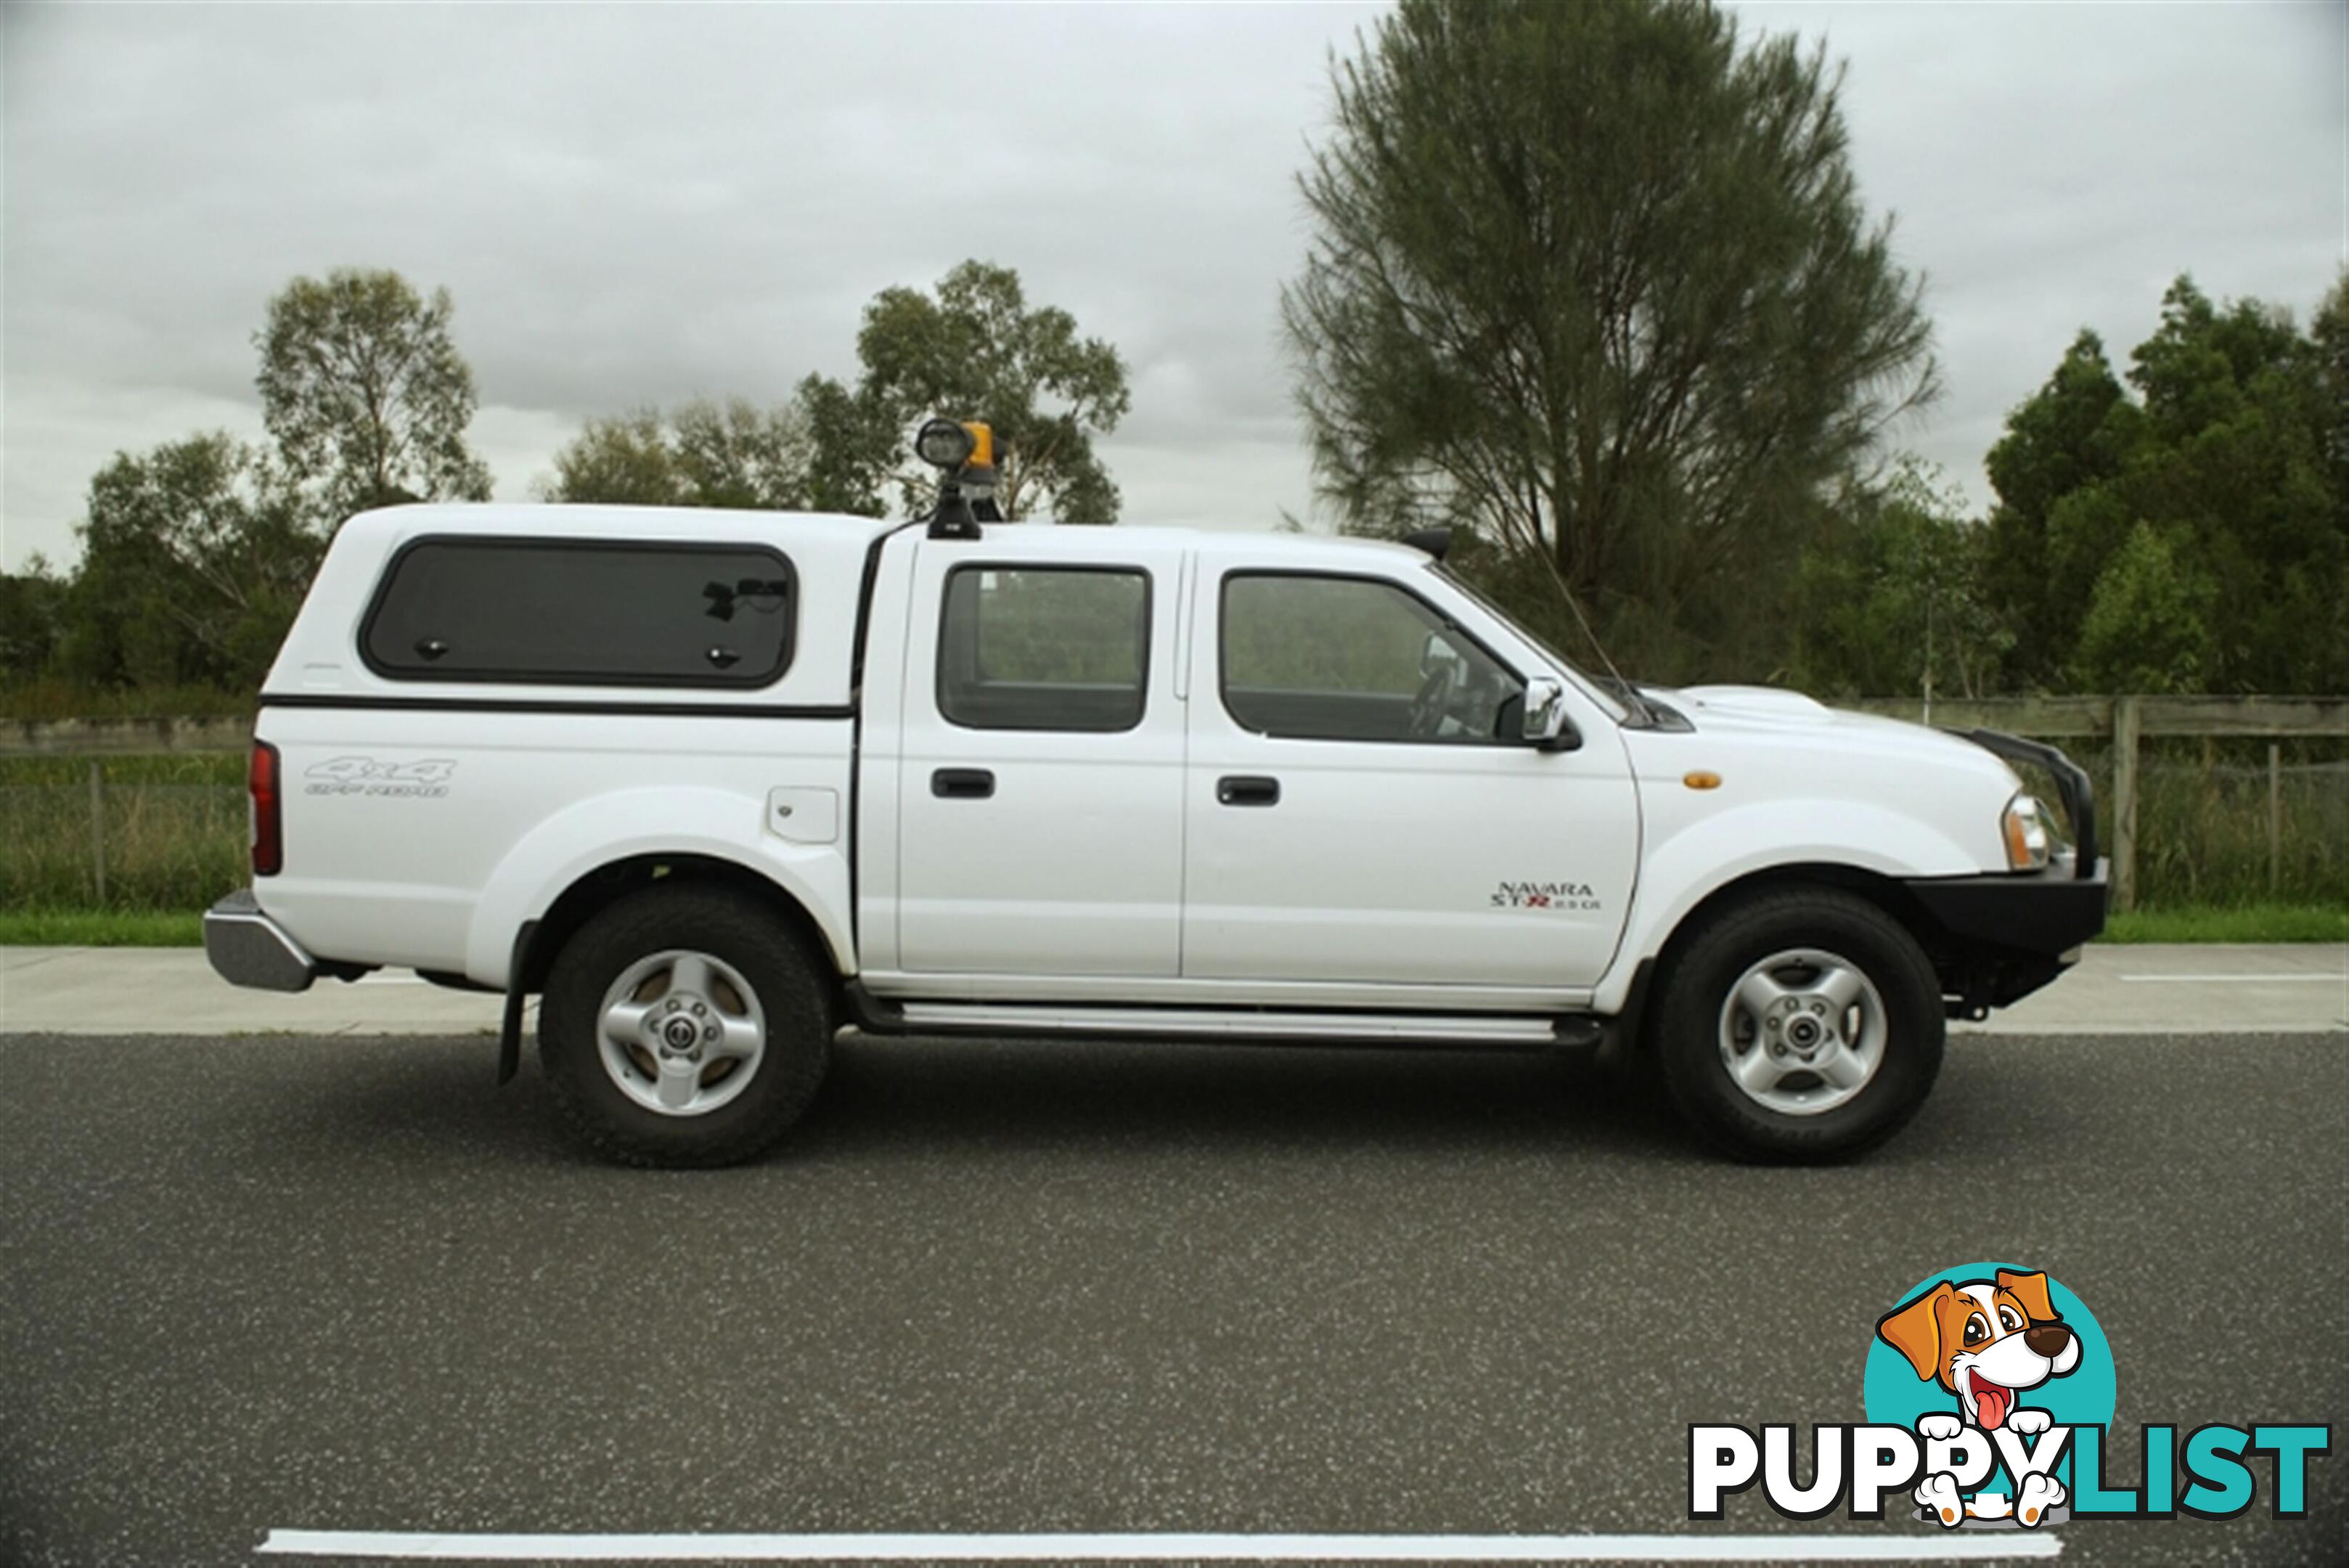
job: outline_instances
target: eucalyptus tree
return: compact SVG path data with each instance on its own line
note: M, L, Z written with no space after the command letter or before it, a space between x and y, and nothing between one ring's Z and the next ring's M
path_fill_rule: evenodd
M288 471L309 490L326 521L336 523L359 509L407 500L487 500L492 491L489 469L464 441L477 401L472 375L450 334L453 305L445 287L425 298L395 271L338 268L321 279L299 275L268 303L265 324L254 339L263 360L257 378L265 424Z
M926 414L987 421L992 428L999 480L998 502L1009 519L1048 507L1061 523L1108 524L1116 519L1120 494L1094 449L1093 437L1112 432L1131 406L1126 368L1113 347L1102 338L1081 337L1072 315L1059 306L1030 306L1017 271L973 259L949 271L932 294L902 286L883 290L867 306L856 345L864 371L858 390L872 420L889 431L908 432ZM899 481L909 511L924 505L926 474L907 469Z
M1405 0L1332 67L1332 126L1299 180L1314 238L1281 304L1321 492L1353 528L1387 533L1440 519L1471 526L1514 600L1564 587L1661 674L1721 658L1738 636L1770 638L1766 589L1789 578L1804 527L1832 484L1866 462L1887 422L1932 396L1937 384L1920 282L1894 259L1889 219L1870 220L1851 171L1838 67L1787 35L1744 38L1736 21L1700 0Z

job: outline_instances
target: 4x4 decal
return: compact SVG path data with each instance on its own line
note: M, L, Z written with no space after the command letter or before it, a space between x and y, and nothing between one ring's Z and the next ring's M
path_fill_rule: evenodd
M363 794L382 797L440 798L449 794L449 784L457 765L453 760L433 759L407 763L386 761L365 756L344 756L312 764L305 773L305 793L313 795Z

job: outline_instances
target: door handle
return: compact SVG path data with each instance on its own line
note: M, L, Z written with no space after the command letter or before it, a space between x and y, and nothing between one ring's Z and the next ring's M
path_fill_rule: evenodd
M984 799L991 797L995 789L995 776L990 770L976 768L939 768L933 773L931 784L933 795L942 798Z
M1268 776L1228 775L1218 779L1216 786L1216 799L1220 805L1237 806L1268 806L1277 805L1281 795L1278 780Z

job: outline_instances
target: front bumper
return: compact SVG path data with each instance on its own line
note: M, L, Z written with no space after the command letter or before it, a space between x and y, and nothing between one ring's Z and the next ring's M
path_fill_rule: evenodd
M1946 992L1951 994L1951 1015L1978 1019L2044 986L2077 960L2079 948L2104 929L2108 891L2108 863L2099 860L2091 867L2079 867L2065 855L2042 871L1907 880L1905 886L1940 931L1934 955Z
M204 948L211 965L222 978L238 986L289 992L305 992L325 968L259 908L255 894L247 888L226 896L209 909L203 919Z
M2104 929L2108 892L2108 864L2101 860L2084 875L2076 872L2066 856L2042 871L1909 880L1906 886L1944 931L1962 942L2057 957L2079 947Z
M2038 764L2053 776L2071 828L2075 847L2040 871L1910 880L1905 885L1940 932L1933 952L1951 1015L1977 1019L2045 985L2076 960L2079 948L2105 928L2108 865L2099 855L2094 794L2087 774L2054 746L1986 729L1952 732L2004 759Z

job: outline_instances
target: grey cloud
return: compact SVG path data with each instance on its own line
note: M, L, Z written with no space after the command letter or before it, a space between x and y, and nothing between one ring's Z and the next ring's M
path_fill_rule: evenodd
M860 309L882 286L927 284L971 254L1019 267L1031 292L1117 344L1134 369L1134 412L1106 445L1133 517L1257 524L1307 506L1310 483L1277 342L1277 296L1308 242L1293 178L1326 116L1325 61L1378 7L7 7L0 14L5 78L6 560L66 552L86 478L111 450L168 438L175 410L256 431L250 338L267 296L295 273L380 265L451 289L502 493L517 496L580 417L699 394L780 398L809 369L848 374ZM2119 353L2146 331L2167 278L2189 267L2212 291L2313 303L2342 256L2344 14L2338 8L1753 7L1748 26L1800 29L1849 57L1853 148L1871 205L1899 211L1901 254L1929 275L1951 395L1903 438L1972 484L2002 412L2041 379L2078 325L2096 325Z
M1819 37L1851 64L1845 94L1856 166L1871 209L1897 213L1896 244L1905 261L1926 274L1947 395L1906 439L1960 481L1978 506L1990 498L1980 463L2009 410L2040 385L2082 326L2099 330L2117 364L2155 327L2161 293L2183 271L2214 295L2252 296L2297 306L2304 317L2349 256L2349 8L2321 5L1862 6L1768 5L1740 7L1745 26Z

